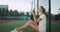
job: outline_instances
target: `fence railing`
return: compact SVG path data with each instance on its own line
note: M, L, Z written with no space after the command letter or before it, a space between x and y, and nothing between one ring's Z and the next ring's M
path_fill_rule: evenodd
M0 20L28 20L30 18L27 16L0 16Z

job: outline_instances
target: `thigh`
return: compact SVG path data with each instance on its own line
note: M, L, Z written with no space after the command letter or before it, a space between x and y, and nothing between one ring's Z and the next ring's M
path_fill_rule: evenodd
M32 24L36 26L38 26L33 22L35 21L30 20L23 26L26 27L30 26L30 24Z
M30 20L29 22L34 25L37 26L38 26L37 23L33 22L35 21Z
M35 24L30 24L29 27L33 29L35 31L39 31L38 26L34 25Z

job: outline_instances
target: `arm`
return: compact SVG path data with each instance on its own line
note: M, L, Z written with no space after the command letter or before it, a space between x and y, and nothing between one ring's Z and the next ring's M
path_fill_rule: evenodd
M37 20L33 12L33 17L36 24Z
M38 21L42 21L42 18L38 18L37 20L33 12L31 11L32 14L34 18L35 23L40 22Z
M32 12L34 19L35 23L36 23L43 20L41 19L43 18L40 18L36 19L36 18L33 12Z
M33 12L34 11L30 11L33 16L35 22L36 24L36 18Z
M38 17L37 22L42 21L42 18L39 18Z

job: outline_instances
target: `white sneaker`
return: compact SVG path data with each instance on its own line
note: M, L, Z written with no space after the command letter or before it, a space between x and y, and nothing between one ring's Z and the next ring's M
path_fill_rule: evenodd
M24 30L17 31L16 28L13 30L9 32L22 32Z
M10 32L18 32L16 29L15 27L15 29Z

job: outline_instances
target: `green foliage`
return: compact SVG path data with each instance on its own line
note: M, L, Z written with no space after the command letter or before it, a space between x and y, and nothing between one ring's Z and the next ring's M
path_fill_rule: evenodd
M13 10L15 11L11 10L10 11L10 16L23 16L24 14L24 12L18 12L18 10Z
M24 15L24 12L21 12L19 13L21 17L22 16Z
M18 10L14 10L10 9L10 10L3 8L3 10L0 9L0 13L1 11L0 16L20 16L24 15L24 12L18 12Z
M10 16L13 16L13 10L11 9L9 13Z
M26 15L29 16L29 12L26 12Z

